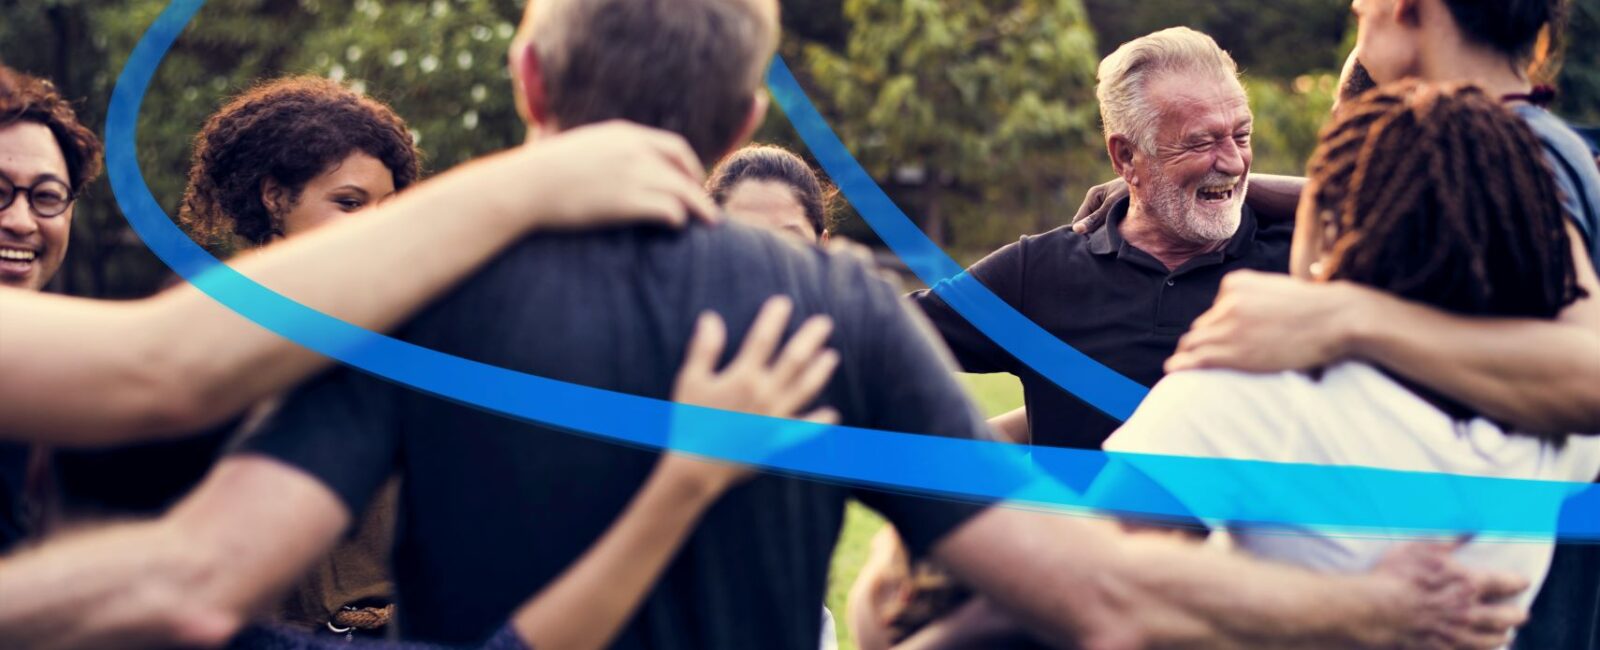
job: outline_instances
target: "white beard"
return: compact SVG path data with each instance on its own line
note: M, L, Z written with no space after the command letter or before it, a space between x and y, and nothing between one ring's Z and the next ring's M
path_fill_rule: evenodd
M1228 202L1221 204L1208 204L1200 202L1195 192L1187 190L1164 175L1160 167L1155 167L1150 179L1151 194L1147 198L1148 212L1170 232L1186 241L1197 244L1207 244L1231 239L1237 231L1242 219L1242 211L1248 186L1248 177L1241 178ZM1227 181L1231 177L1212 171L1198 186Z

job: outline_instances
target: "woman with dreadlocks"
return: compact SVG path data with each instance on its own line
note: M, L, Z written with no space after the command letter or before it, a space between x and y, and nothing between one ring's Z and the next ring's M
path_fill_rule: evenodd
M1298 212L1291 270L1306 281L1354 283L1464 317L1552 319L1586 294L1578 278L1593 284L1593 269L1575 263L1575 248L1539 141L1527 124L1478 87L1407 82L1382 87L1343 109L1325 130L1308 169L1310 177ZM1252 374L1229 370L1194 370L1172 373L1154 388L1134 416L1105 443L1107 451L1219 457L1555 481L1588 481L1600 472L1600 437L1517 431L1467 403L1365 362L1343 361L1306 371ZM1236 545L1247 553L1326 571L1367 571L1393 540L1328 536L1312 529L1297 535L1228 524ZM1549 568L1554 544L1545 543L1468 543L1459 555L1463 562L1521 573L1537 588ZM1094 490L1128 489L1129 481L1163 480L1159 471L1141 475L1138 456L1117 458ZM1350 508L1382 513L1383 495L1352 489ZM1557 522L1557 503L1532 514ZM1522 606L1532 601L1536 588L1521 595Z
M1368 360L1525 431L1556 432L1600 430L1600 309L1594 296L1568 307L1554 320L1463 318L1429 306L1345 282L1307 283L1283 276L1245 273L1227 278L1212 310L1198 318L1166 366L1168 371L1219 366L1259 372L1307 368L1348 358ZM1600 172L1580 136L1542 106L1555 98L1554 90L1537 82L1555 78L1569 0L1353 0L1359 30L1353 55L1379 85L1405 79L1474 83L1521 118L1541 142L1530 154L1544 160L1557 186L1579 267L1600 263ZM1600 546L1564 544L1558 548L1551 575L1517 644L1522 649L1600 650ZM1273 184L1251 179L1251 198L1269 198Z

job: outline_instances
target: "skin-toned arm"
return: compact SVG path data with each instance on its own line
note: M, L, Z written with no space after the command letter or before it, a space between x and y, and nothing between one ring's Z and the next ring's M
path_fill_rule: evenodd
M1526 588L1526 580L1511 576L1472 576L1448 560L1451 545L1406 544L1390 554L1372 575L1321 575L1208 550L1168 536L1122 534L1115 523L992 507L950 534L934 548L934 557L1041 637L1092 650L1132 648L1498 648L1506 643L1510 627L1520 624L1526 614L1509 605L1485 605Z
M606 647L631 616L705 511L724 491L751 476L747 468L672 453L665 455L644 486L604 535L570 568L517 612L512 623L520 639L538 650L588 650ZM839 361L836 353L821 349L833 326L825 317L815 317L802 326L773 360L792 308L787 298L773 298L767 304L752 325L738 356L720 373L714 369L727 337L721 320L713 315L702 316L674 390L674 401L722 409L791 418L825 387ZM803 416L813 422L834 423L839 416L829 408Z
M1000 440L1018 444L1027 444L1031 442L1031 431L1027 416L1026 407L1020 407L1014 410L989 419L988 424Z
M351 518L337 496L318 480L277 460L255 454L224 459L198 489L162 519L94 530L0 560L0 637L28 648L169 647L176 645L220 645L334 545ZM513 624L520 637L541 650L603 648L626 621L705 509L730 487L749 477L749 469L668 453L616 524L565 574L516 613ZM723 371L714 370L726 337L720 318L703 316L673 394L677 401L791 418L827 385L838 362L837 353L823 348L833 325L825 316L809 319L775 355L792 308L787 298L775 298L760 313L737 357ZM812 422L833 423L838 414L826 407L802 416Z
M414 188L366 214L269 247L232 264L238 271L305 305L367 329L383 330L395 325L511 243L533 230L596 227L628 221L681 225L693 214L710 219L716 210L700 188L701 167L688 145L675 135L618 122L577 129L461 166ZM114 444L191 431L223 419L309 375L328 361L243 319L187 284L148 300L114 304L0 289L0 354L12 371L0 374L0 410L8 414L0 438L72 446Z
M1600 432L1600 284L1575 228L1569 226L1579 283L1590 295L1565 309L1556 321L1460 317L1368 288L1343 282L1318 284L1270 274L1238 272L1225 277L1215 305L1197 320L1167 364L1168 373L1191 368L1223 367L1251 371L1276 371L1320 366L1341 358L1356 357L1378 364L1526 432Z
M205 646L221 645L258 609L267 605L313 562L332 548L351 518L336 496L316 479L278 461L258 456L242 456L224 459L197 490L162 519L88 531L0 560L0 636L19 647L49 650L68 648Z

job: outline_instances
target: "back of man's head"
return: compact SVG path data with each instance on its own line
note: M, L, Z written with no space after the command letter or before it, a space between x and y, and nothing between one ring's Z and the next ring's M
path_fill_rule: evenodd
M778 35L777 8L775 0L530 0L518 45L512 48L513 74L523 74L518 83L542 86L523 90L531 118L561 130L617 118L680 133L708 165L735 146L759 118L754 112L765 105L756 99L766 65L775 50ZM517 57L528 55L527 46L536 58L536 75L528 76L517 68Z

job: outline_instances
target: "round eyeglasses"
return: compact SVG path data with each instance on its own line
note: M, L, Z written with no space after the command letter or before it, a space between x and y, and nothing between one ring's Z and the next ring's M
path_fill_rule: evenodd
M40 217L53 217L64 213L71 205L75 198L70 188L66 183L52 178L39 181L31 186L18 185L5 175L0 175L0 211L9 208L19 196L26 195L31 209Z

